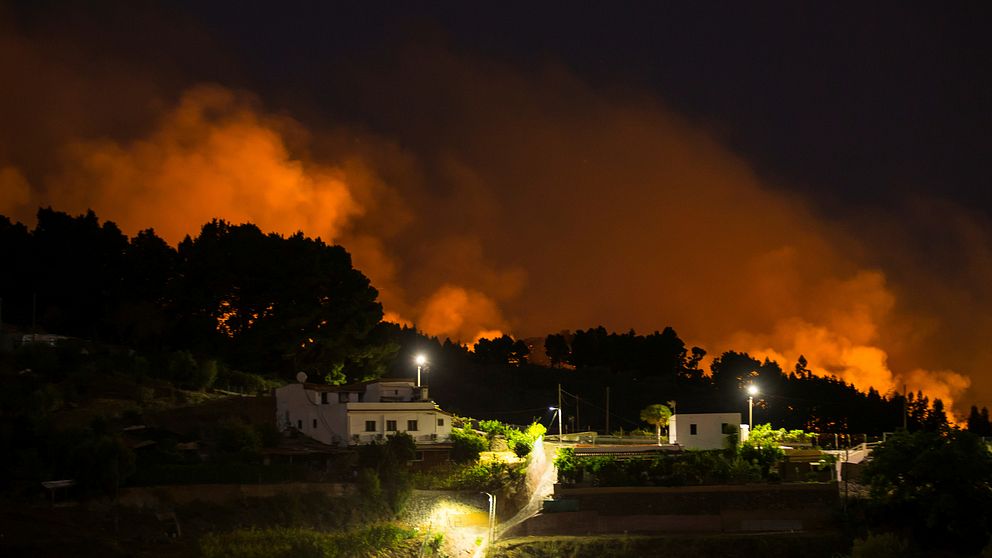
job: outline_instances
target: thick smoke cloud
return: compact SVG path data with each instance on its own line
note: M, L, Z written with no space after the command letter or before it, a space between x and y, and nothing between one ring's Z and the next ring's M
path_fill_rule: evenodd
M815 371L881 390L921 389L949 403L992 397L992 384L975 373L992 360L978 333L991 331L986 315L992 301L969 293L992 274L988 229L981 218L945 204L938 224L929 211L905 211L913 220L865 221L857 212L827 220L779 184L771 184L720 142L718 134L666 107L661 101L635 93L592 88L556 65L524 70L440 49L410 49L389 63L342 70L340 78L355 93L346 110L376 121L366 128L347 123L313 125L292 118L292 106L268 108L260 95L217 84L189 83L177 88L154 85L129 88L153 97L127 118L145 123L124 134L100 133L81 125L39 135L48 149L43 167L8 148L0 161L0 212L28 221L39 204L79 213L90 207L131 234L149 226L174 243L212 217L255 224L287 235L297 230L345 245L379 290L389 319L466 342L504 332L529 335L602 324L612 329L650 331L672 324L685 339L714 353L734 349L778 360L787 370L802 353ZM898 227L931 228L950 222L957 253L970 255L952 282L921 267L918 254L905 246ZM39 91L46 88L8 58L2 75L18 75ZM42 107L4 95L1 105L21 102L21 108L47 123ZM98 88L81 74L60 87ZM17 46L46 65L51 63L26 40Z

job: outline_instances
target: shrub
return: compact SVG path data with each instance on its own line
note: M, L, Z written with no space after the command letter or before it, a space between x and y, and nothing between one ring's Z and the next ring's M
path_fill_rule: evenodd
M446 488L457 490L493 491L516 482L524 475L524 467L520 465L513 465L501 462L489 462L489 463L469 465L461 469L449 478Z
M205 390L211 388L218 377L218 369L216 360L204 360L199 363L193 376L189 388L197 390Z
M405 432L398 432L387 437L386 448L397 460L404 463L413 460L416 456L416 443L413 437L409 434Z
M368 468L364 468L359 471L358 482L359 493L367 499L372 500L379 499L382 495L382 489L380 480L374 469Z
M244 460L250 460L256 458L262 446L262 438L257 430L251 425L239 420L231 418L225 418L220 421L214 432L214 441L219 452L229 457L237 457Z
M573 448L559 448L554 459L554 464L558 472L559 481L574 483L580 481L582 471L575 456Z
M250 558L330 558L379 555L386 551L394 550L415 536L415 532L390 525L379 525L363 529L341 533L325 533L309 529L289 528L241 529L226 533L209 533L200 538L200 554L205 558L225 558L229 557Z
M506 430L510 447L518 457L526 457L531 451L535 442L546 433L546 428L541 424L534 422L523 431L512 428Z
M473 461L477 461L481 452L486 450L488 446L487 439L470 428L470 427L466 426L461 428L454 428L451 430L452 452L451 456L453 460L459 463L463 463Z
M497 436L508 436L508 432L510 429L504 424L496 420L482 420L478 422L479 429L486 434L489 444L489 449L492 449L493 442Z
M992 475L992 454L982 439L968 432L955 431L945 434L934 432L921 431L912 433L898 433L890 437L872 452L872 458L864 470L863 479L871 488L872 506L870 518L883 526L905 529L920 547L929 550L942 550L965 554L975 554L988 545L992 534L992 491L988 485Z
M856 539L853 544L851 558L905 558L912 556L910 546L908 541L893 533L882 533L880 534L870 534L864 539Z

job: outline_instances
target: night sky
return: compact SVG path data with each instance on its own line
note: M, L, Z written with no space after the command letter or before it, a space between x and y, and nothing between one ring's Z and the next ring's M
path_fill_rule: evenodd
M593 326L648 332L672 325L686 341L716 354L730 348L776 359L787 369L804 353L813 369L881 390L921 388L964 412L971 404L992 405L992 203L992 63L988 4L834 3L713 3L667 6L656 3L456 3L365 3L123 2L30 2L0 3L0 212L31 225L40 204L75 213L91 208L129 233L150 227L174 244L214 216L288 234L298 230L344 245L379 290L389 318L465 342L501 331L522 337Z

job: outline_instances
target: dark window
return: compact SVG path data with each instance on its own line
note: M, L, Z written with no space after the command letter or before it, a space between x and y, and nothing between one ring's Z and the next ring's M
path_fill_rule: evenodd
M386 423L386 429L384 430L391 432L395 432L397 429L397 421L395 420L387 420Z
M349 394L347 393L339 393L339 402L345 403L344 402L349 402Z
M313 428L316 429L317 427L317 419L313 419L312 424L313 424Z
M413 461L423 461L424 459L424 452L420 451L416 451Z
M298 420L297 423L297 428L298 430L302 430L302 420Z
M690 425L690 435L697 435L697 425L692 423Z
M721 432L726 435L732 435L737 433L738 428L733 424L726 423L722 423L721 428Z
M418 421L416 420L408 420L407 423L407 431L417 431L418 429Z
M444 426L444 420L443 418L439 418L438 420L437 418L437 426L442 427Z
M327 404L328 402L328 393L326 392L322 392L321 395L321 403L323 404Z
M368 432L375 432L376 430L376 421L365 421L365 431Z

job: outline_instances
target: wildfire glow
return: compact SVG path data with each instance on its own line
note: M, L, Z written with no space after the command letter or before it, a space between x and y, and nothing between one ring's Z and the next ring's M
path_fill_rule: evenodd
M266 231L307 234L343 244L379 291L389 321L465 342L511 332L530 335L601 325L613 330L649 332L669 325L713 356L730 349L776 359L786 371L802 353L817 374L833 374L863 389L920 389L948 404L992 397L992 380L974 372L992 368L990 302L983 293L992 276L988 221L956 206L925 201L913 222L948 235L963 264L959 276L955 267L921 266L903 244L899 226L877 219L855 230L853 216L823 217L785 186L770 183L708 129L652 99L592 88L562 68L519 70L468 55L436 50L397 53L397 65L366 77L365 90L390 91L390 84L403 83L406 106L443 107L434 119L404 121L404 129L375 135L360 127L307 128L287 116L293 107L266 108L254 94L189 81L168 92L127 72L68 64L59 43L24 36L0 23L0 65L10 87L0 88L0 212L30 224L38 205L81 214L89 207L130 234L149 227L174 244L212 218L254 223ZM238 317L222 306L217 311L219 331L259 317ZM399 120L407 116L390 101L368 109ZM129 123L118 131L91 123L90 118ZM16 159L30 144L37 152Z

